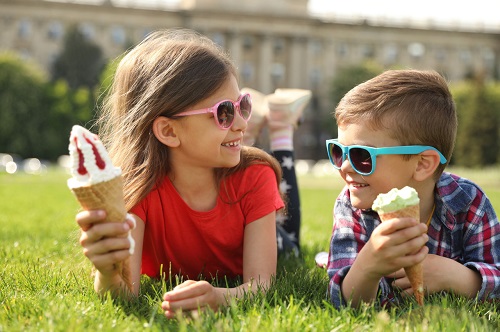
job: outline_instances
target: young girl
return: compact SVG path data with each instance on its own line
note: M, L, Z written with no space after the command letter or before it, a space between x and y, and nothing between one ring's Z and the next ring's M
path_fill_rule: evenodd
M168 277L168 273L181 275L186 281L165 294L162 307L167 317L174 317L176 311L190 312L209 307L214 310L227 304L230 299L267 287L276 271L276 212L284 207L278 185L282 179L280 165L268 153L256 148L243 146L242 141L251 113L251 101L248 94L240 94L236 77L236 69L228 57L207 38L186 30L170 30L153 33L125 56L117 69L111 95L99 119L101 139L107 147L115 165L122 168L126 206L136 223L121 220L111 223L103 223L104 211L81 211L76 218L82 230L80 242L86 255L96 268L95 289L100 295L110 290L113 295L138 294L141 273L153 277ZM132 289L128 289L114 265L130 257ZM225 277L230 278L242 277L243 284L234 288L217 288L207 281ZM130 228L136 244L134 253L130 256L127 235Z

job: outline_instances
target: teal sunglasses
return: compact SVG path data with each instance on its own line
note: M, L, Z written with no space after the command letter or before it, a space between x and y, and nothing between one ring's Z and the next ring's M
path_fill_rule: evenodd
M421 153L427 150L433 150L439 153L441 164L445 164L447 160L439 150L431 146L414 145L386 147L377 148L359 145L355 145L345 146L338 142L338 139L330 139L326 141L326 147L330 161L335 169L340 169L344 161L348 159L353 169L358 173L362 175L370 175L375 171L376 165L376 159L377 155L394 155L398 154L403 155L413 155Z

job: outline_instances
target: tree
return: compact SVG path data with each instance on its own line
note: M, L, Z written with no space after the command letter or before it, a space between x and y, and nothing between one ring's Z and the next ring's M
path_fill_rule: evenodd
M45 154L46 147L42 138L44 126L48 126L47 117L49 110L45 93L47 80L40 69L33 64L24 61L18 56L12 53L1 53L0 58L0 152L14 153L32 157Z
M500 145L499 141L500 113L498 106L500 102L500 88L498 85L486 84L481 76L477 78L452 87L453 94L457 107L458 121L459 123L453 161L457 165L468 167L479 167L493 165L498 162Z
M77 27L71 27L68 31L65 37L63 50L54 63L53 70L53 80L65 79L73 90L82 87L86 87L93 89L99 81L99 76L103 68L104 62L102 51L99 46L89 40L79 31Z
M85 127L93 118L93 99L90 89L83 87L76 89L71 89L65 80L60 80L49 84L47 91L48 97L51 107L51 111L48 116L51 125L46 128L44 134L46 144L51 148L46 154L46 158L53 160L59 156L68 153L69 134L73 125L78 124Z
M374 77L382 72L384 70L381 67L371 62L366 62L359 65L355 65L347 67L341 68L338 73L335 77L332 82L331 89L331 96L333 101L336 106L344 95L357 85L366 81Z
M5 53L0 55L0 152L11 153L25 157L34 157L44 159L54 160L62 154L67 154L68 140L72 125L77 124L86 125L93 117L93 100L89 88L70 89L66 81L62 80L51 83L47 80L40 69L31 63L23 61L18 55Z
M331 93L330 95L334 105L337 105L346 93L359 84L364 82L372 78L381 73L383 69L379 66L371 62L367 62L362 64L341 68L338 73L332 81L331 86ZM321 121L330 127L326 130L332 133L335 138L337 131L337 125L331 119L331 114L328 114L328 118L323 121Z

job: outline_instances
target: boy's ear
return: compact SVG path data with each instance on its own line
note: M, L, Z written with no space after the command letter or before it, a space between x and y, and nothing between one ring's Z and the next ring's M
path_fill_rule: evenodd
M154 120L153 125L153 132L156 138L162 143L169 147L177 147L180 145L180 141L176 133L176 125L175 121L169 118L162 116L160 116Z
M417 155L418 161L416 167L414 176L415 180L420 181L426 180L428 178L433 176L435 171L440 164L440 157L437 151L431 150L427 150Z

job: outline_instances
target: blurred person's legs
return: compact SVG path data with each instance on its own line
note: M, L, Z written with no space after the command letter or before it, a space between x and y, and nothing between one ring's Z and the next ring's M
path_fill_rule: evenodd
M300 199L296 174L293 143L293 134L311 97L311 91L299 89L277 89L275 93L265 96L254 90L257 97L253 99L254 113L266 114L269 133L270 147L271 152L280 164L283 172L283 178L280 188L286 197L287 208L285 213L280 212L277 216L277 242L279 254L299 256L300 248L300 234L301 218ZM244 141L253 144L267 121L257 117L251 129L251 124L245 135ZM246 88L241 91L250 92L253 97L252 91Z

